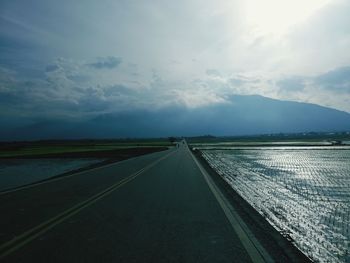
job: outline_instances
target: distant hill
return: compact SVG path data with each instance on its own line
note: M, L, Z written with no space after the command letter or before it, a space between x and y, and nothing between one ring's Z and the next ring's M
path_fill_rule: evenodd
M157 110L134 110L100 115L94 118L79 122L65 121L45 120L21 126L17 124L15 128L7 127L3 124L0 133L0 140L51 139L106 138L129 137L156 137L179 136L193 136L205 134L209 134L217 136L244 135L274 133L321 132L350 131L350 114L345 112L313 104L278 100L255 95L246 96L240 95L234 95L228 98L227 103L223 103L191 109L178 106L173 106Z

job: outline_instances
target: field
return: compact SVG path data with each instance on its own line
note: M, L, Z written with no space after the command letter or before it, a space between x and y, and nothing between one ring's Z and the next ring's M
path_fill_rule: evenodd
M289 144L295 144L324 145L324 144L328 145L333 141L340 141L348 143L350 142L350 132L341 132L329 133L322 132L324 133L307 132L309 133L292 133L270 134L261 135L239 136L221 136L217 137L208 135L206 136L193 137L187 138L187 142L192 145L197 144L201 145L205 144L210 145L217 145L221 144L234 146L235 145L262 145Z
M75 171L80 169L97 165L104 161L103 159L80 159L74 158L76 159L12 159L4 160L0 161L0 192L4 191L25 185L41 181L46 180L55 176L64 174L71 171Z
M350 147L346 146L290 147L241 147L222 150L205 149L201 150L203 156L208 162L232 187L276 228L310 258L317 262L350 262L350 257L348 249L350 245Z
M87 140L69 141L71 140L63 141L45 141L23 142L6 142L0 143L0 158L36 157L41 157L46 155L50 155L53 157L58 154L62 156L62 154L75 153L85 153L90 152L90 155L98 155L98 152L106 152L116 150L135 148L167 147L172 145L167 139L149 140L145 139L143 140ZM80 154L74 154L77 156Z
M36 182L66 175L94 168L108 164L149 153L168 149L172 144L166 139L150 140L81 140L75 141L71 140L61 141L45 141L23 142L6 142L0 143L0 191L18 187Z

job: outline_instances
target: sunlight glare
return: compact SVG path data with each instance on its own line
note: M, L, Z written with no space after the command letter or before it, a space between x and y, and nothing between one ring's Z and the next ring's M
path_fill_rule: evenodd
M304 21L311 16L318 10L331 1L329 0L263 0L265 1L258 0L245 0L245 8L247 23L257 34L262 35L272 34L273 35L283 35L292 26Z

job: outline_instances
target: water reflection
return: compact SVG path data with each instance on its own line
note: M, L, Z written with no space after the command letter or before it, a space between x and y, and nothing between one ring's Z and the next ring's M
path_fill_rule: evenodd
M291 237L301 250L316 261L323 262L350 262L348 250L350 243L350 150L344 147L340 148L287 148L276 149L267 148L253 149L217 150L203 150L203 155L214 169L226 179L234 189L258 211L265 216L270 223L283 233Z
M38 181L49 178L56 175L60 174L83 167L102 161L99 159L17 159L15 160L0 160L0 191L20 186Z

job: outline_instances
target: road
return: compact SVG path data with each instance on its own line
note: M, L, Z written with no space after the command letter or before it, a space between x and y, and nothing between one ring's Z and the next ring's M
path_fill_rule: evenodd
M1 217L0 222L0 262L265 262L269 259L249 235L240 225L240 221L227 205L215 185L196 162L184 141L179 147L135 158L14 191L0 194Z

